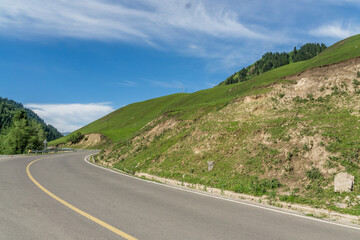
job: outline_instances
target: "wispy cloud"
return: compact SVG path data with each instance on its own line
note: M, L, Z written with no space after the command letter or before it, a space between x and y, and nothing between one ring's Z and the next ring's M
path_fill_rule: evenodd
M264 35L251 29L238 21L236 12L230 10L213 3L205 4L201 0L187 2L172 0L138 0L133 2L123 1L112 1L90 0L85 1L57 0L50 1L44 0L33 1L23 0L3 0L0 4L0 28L2 32L17 34L48 35L95 39L125 39L149 41L159 38L166 40L173 38L179 38L184 32L196 34L203 34L215 36L221 38L231 37L264 38Z
M88 0L84 1L62 0L0 0L0 37L15 37L27 40L42 37L86 39L102 41L119 41L134 44L146 45L159 49L173 51L189 56L201 57L212 63L211 69L237 66L250 63L258 58L266 51L273 51L280 46L288 45L291 49L295 44L304 43L312 40L316 36L320 38L330 38L338 39L350 36L359 32L359 24L345 24L335 23L323 25L309 31L301 29L309 29L311 25L330 21L335 13L343 12L338 14L340 20L346 20L350 16L343 14L346 10L359 7L359 0L322 0L316 1L302 0L294 1L272 0L242 0L241 2L233 0L189 0L185 1L173 0ZM130 85L123 81L125 87Z
M133 81L123 80L125 81L118 82L118 84L124 86L129 87L133 87L137 86L137 83Z
M114 110L110 103L98 103L80 104L76 103L72 104L41 104L31 103L24 106L31 109L47 122L55 127L60 131L67 132L71 132L80 128L87 124L92 122Z
M92 0L83 1L61 0L39 0L35 1L23 0L1 0L0 5L0 35L8 37L10 36L25 39L44 37L67 37L79 39L93 39L103 41L122 41L134 44L143 44L162 49L170 49L184 54L207 58L218 59L228 58L227 52L222 50L232 41L231 45L241 42L256 40L265 41L275 41L276 38L272 37L273 31L267 31L259 26L241 21L238 10L232 9L233 3L224 4L224 2L201 0L178 1L174 0L154 0L114 1Z
M310 34L319 37L328 37L340 39L349 37L353 35L358 34L360 33L360 25L359 25L355 23L342 24L338 22L333 22L333 23L320 26L310 31Z

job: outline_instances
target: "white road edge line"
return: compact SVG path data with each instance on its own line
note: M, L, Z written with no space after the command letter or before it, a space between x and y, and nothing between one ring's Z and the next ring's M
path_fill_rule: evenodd
M360 230L360 227L358 227L337 223L315 218L297 214L292 213L279 210L262 206L256 205L249 203L243 202L239 199L240 200L234 200L218 196L211 195L191 190L192 189L186 189L173 186L144 179L125 174L114 170L97 165L87 160L90 156L97 154L95 153L96 154L91 154L85 157L84 160L87 163L91 165L108 171L114 173L130 178L162 186L187 192L204 196L208 197L222 200L249 206L266 210L278 213L297 217L305 219L319 222L333 225L352 229L359 230Z

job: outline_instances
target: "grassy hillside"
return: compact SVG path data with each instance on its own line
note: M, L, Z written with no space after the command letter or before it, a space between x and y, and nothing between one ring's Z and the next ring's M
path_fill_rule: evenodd
M211 111L220 108L224 106L233 99L243 96L263 93L270 90L263 87L282 80L283 77L298 73L311 68L336 63L351 58L356 57L360 55L360 34L356 36L340 41L327 49L317 56L309 60L295 63L278 68L255 77L249 81L204 90L189 94L175 94L128 105L128 106L121 108L106 116L78 130L84 134L91 133L100 133L109 138L114 142L131 139L143 126L165 113L184 119L194 119ZM64 143L76 132L52 142L53 145Z
M186 110L180 110L172 115L166 114L142 128L134 138L114 144L101 152L97 159L99 163L117 168L130 174L145 173L195 184L259 196L266 195L272 202L285 201L310 205L356 215L360 214L360 169L360 129L359 125L360 119L360 58L338 64L311 70L291 77L281 83L271 86L266 93L240 97L222 106L204 108L191 114L183 114ZM334 193L333 182L335 174L346 171L356 177L353 191L349 193ZM346 208L338 208L336 203L346 203ZM209 171L207 163L212 163L214 167Z
M102 118L97 120L90 124L64 137L51 142L51 146L66 142L74 134L79 131L84 134L93 133L100 133L115 142L127 140L136 135L136 132L146 125L149 122L159 117L164 114L171 116L176 116L183 119L193 119L210 111L215 108L218 108L225 105L232 99L251 93L258 93L265 92L267 89L256 89L257 83L246 82L246 83L239 85L226 86L203 90L191 94L183 93L175 94L149 100L132 104L119 109Z
M266 195L271 202L282 201L306 204L356 215L360 214L360 173L360 129L358 125L360 118L360 34L339 42L328 48L317 56L309 60L284 66L260 75L248 81L235 84L216 87L189 94L176 94L129 105L114 112L80 129L81 133L101 133L112 140L112 144L103 150L96 159L99 163L117 168L129 173L147 173L184 182L197 183L221 189L261 196ZM353 191L349 193L334 193L333 182L335 174L345 171L356 177ZM346 208L339 208L337 203L346 203ZM213 169L208 170L208 163L213 163ZM68 136L57 141L66 141Z

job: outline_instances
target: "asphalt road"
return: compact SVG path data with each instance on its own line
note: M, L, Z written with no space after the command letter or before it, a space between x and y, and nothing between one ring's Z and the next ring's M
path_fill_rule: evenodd
M115 233L118 231L138 239L162 240L193 239L199 240L224 239L331 239L360 239L360 230L331 224L277 212L224 200L173 188L121 175L90 165L83 160L92 151L80 151L78 152L52 155L48 158L34 162L29 168L31 176L46 189L71 206L89 215L82 215L50 196L32 182L26 171L26 167L34 160L48 156L24 156L0 159L0 239L125 239ZM105 222L115 230L114 232L100 225L99 221Z

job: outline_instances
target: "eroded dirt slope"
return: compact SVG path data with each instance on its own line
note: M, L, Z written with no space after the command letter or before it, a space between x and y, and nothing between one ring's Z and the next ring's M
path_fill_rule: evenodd
M269 194L273 196L293 196L296 201L310 201L315 204L322 204L339 201L344 197L333 193L333 178L336 173L346 171L360 178L359 170L360 138L359 122L360 110L360 57L332 65L315 68L286 78L283 82L273 85L267 94L248 96L235 99L225 106L209 112L194 120L185 120L165 115L148 124L138 136L128 142L115 145L104 151L98 159L101 163L119 168L130 173L145 172L165 177L256 195ZM360 193L360 184L355 181L354 190L349 196L354 200ZM214 168L208 171L208 162L214 162Z

